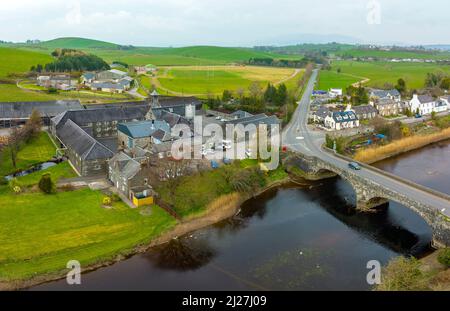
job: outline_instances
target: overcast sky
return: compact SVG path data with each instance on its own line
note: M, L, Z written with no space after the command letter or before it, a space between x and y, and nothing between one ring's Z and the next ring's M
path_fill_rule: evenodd
M47 40L59 37L87 37L122 44L149 46L219 45L226 46L251 46L261 44L289 44L305 41L326 41L330 38L337 38L337 41L350 41L354 38L366 43L450 44L449 18L450 6L449 0L257 0L58 0L2 0L0 6L0 40L15 41L23 41L27 39L36 39Z

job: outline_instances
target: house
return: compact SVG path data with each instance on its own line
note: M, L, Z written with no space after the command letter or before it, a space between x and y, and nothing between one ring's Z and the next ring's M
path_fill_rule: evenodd
M369 97L372 104L375 103L380 100L392 100L396 102L401 102L401 95L398 91L397 89L386 90L376 89L371 89L369 93Z
M70 110L79 110L83 108L79 101L80 100L58 100L56 101L30 102L0 102L0 127L9 127L14 124L21 124L26 122L30 117L34 109L40 112L44 125L48 126L51 122L51 119L55 116Z
M87 72L82 75L80 79L81 83L85 85L90 85L94 82L95 78L95 73Z
M330 109L328 107L324 106L320 106L317 111L313 112L313 113L312 117L314 122L319 123L323 123L325 119L329 114L330 113Z
M444 104L445 102L448 108L446 109L450 110L450 96L444 96L446 97L441 97L440 100L444 102Z
M153 205L155 194L152 188L149 184L149 178L151 174L151 169L146 158L133 158L125 153L123 152L119 152L108 161L108 178L114 185L119 192L132 202L134 206L138 207L146 205Z
M197 98L193 97L161 97L155 90L151 95L151 100L150 105L152 106L154 113L158 110L163 110L171 112L179 115L184 117L189 120L194 118L194 117L201 108L202 104Z
M43 87L50 88L54 88L61 89L61 85L65 85L72 86L71 76L66 74L55 74L53 75L42 75L37 77L37 85Z
M405 105L402 101L398 102L392 99L388 98L383 98L385 99L379 99L376 103L375 101L374 106L377 110L380 116L386 117L391 116L402 114L405 112Z
M376 117L378 113L377 109L371 105L363 105L351 107L350 104L347 108L347 111L353 111L356 115L359 120L368 120L372 119Z
M343 94L343 90L341 89L331 88L328 93L331 98L341 97Z
M58 132L58 138L66 150L65 154L68 158L71 165L80 176L93 176L106 174L107 170L107 161L114 156L114 152L109 149L91 136L79 126L71 120L68 120Z
M120 148L129 149L137 147L146 149L151 147L151 145L169 141L172 139L170 126L167 122L160 120L146 120L146 121L123 123L119 123L117 127L118 131L118 140Z
M447 110L447 105L440 101L436 101L432 96L426 95L420 95L414 94L409 104L410 108L413 113L418 113L422 115L427 115L432 113L433 112L441 112Z
M337 112L330 112L328 116L325 119L324 123L326 127L331 129L334 130L343 130L343 129L359 127L359 121L354 111L339 111Z

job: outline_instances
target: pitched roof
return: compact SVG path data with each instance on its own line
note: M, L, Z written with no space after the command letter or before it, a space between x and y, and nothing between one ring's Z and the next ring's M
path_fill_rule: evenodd
M65 123L69 119L75 123L79 125L90 123L100 122L121 121L125 121L142 120L146 114L147 108L146 106L142 106L122 107L114 107L91 109L78 110L72 111L68 111L61 116L60 114L51 120L58 128Z
M127 179L134 177L140 170L141 167L140 163L123 152L118 152L109 162L109 166L113 168L120 173L121 176Z
M362 105L360 106L356 106L352 107L352 111L353 109L357 115L362 114L366 114L377 113L377 112L376 108L371 105Z
M241 124L245 126L245 125L252 124L258 125L259 124L278 124L281 122L275 117L269 117L265 114L261 113L263 114L251 115L253 116L238 119L226 121L223 123L228 124Z
M87 79L90 80L95 78L95 74L90 72L86 72L88 73L84 73L82 76Z
M419 95L418 98L419 102L423 104L426 103L430 103L435 101L433 97L429 95Z
M83 108L78 100L60 100L56 101L32 102L0 102L0 119L25 119L30 117L33 110L34 109L38 110L43 117L53 117L59 114L69 110L77 110Z
M164 132L170 132L170 127L168 123L164 121L159 120L155 120L151 121L148 120L146 121L123 123L118 124L117 129L121 132L130 137L135 138L140 138L153 136L156 131L160 130Z
M123 76L126 76L127 74L127 73L120 70L115 69L112 69L108 71L111 72L111 73Z
M371 96L381 98L385 98L391 96L397 97L401 95L398 91L397 89L386 90L374 89L373 89L370 94Z
M115 89L122 90L124 89L124 85L120 83L106 82L96 82L92 83L92 85L93 88L110 89Z
M231 112L231 116L233 116L239 118L243 118L253 116L252 114L246 111L242 110L238 110L236 111L232 113Z
M71 149L79 156L84 160L108 159L113 157L114 153L87 133L71 120L68 120L58 133L58 136L65 146Z
M316 117L317 115L318 117L323 119L329 114L330 110L328 107L324 106L320 106L318 110L315 113Z
M339 112L334 112L332 113L332 117L336 123L340 123L354 121L358 120L358 119L356 115L353 111L337 111Z

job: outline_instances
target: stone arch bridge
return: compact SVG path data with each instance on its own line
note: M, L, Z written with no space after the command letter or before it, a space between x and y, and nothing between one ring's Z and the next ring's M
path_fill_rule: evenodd
M332 157L343 161L330 161L313 156L309 156L298 153L290 153L283 158L283 163L289 170L294 167L300 169L304 178L311 180L318 180L333 177L337 175L346 180L354 189L356 196L356 209L363 211L367 211L371 209L393 201L397 202L411 209L421 216L431 227L433 234L433 247L450 247L450 219L447 214L450 212L450 196L417 184L371 166L362 164L362 171L355 171L348 168L348 163L351 159L338 155L332 155Z

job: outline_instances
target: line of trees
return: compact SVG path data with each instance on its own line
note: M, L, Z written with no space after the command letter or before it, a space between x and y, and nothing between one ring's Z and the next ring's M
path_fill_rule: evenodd
M101 58L95 55L90 54L86 54L82 52L76 50L66 49L57 49L51 54L56 57L57 57L55 61L44 65L40 64L31 67L29 71L38 73L45 72L61 72L84 71L88 71L109 70L110 66Z
M264 58L250 58L247 63L247 64L251 65L260 66L283 67L296 68L301 68L305 66L308 62L308 61L304 59L298 60L286 60L282 59Z

